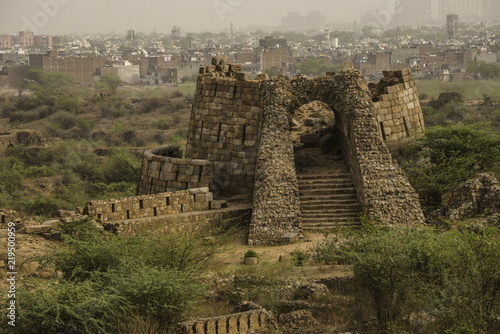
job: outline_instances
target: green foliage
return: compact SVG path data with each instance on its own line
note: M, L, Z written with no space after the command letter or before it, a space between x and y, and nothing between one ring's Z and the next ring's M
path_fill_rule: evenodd
M196 82L198 77L198 74L194 74L190 76L183 76L181 79L181 83L184 84L190 82Z
M57 283L38 283L32 280L22 285L18 290L22 302L18 308L20 320L17 326L12 329L12 333L117 333L123 328L122 323L132 315L140 314L154 323L158 331L172 330L176 324L184 319L185 312L200 303L203 297L199 271L217 248L214 244L208 245L202 241L203 234L193 232L176 235L171 234L149 238L145 236L133 238L122 238L115 235L107 235L90 219L86 218L61 225L63 239L68 247L57 253L36 259L46 264L54 262L63 275Z
M475 74L479 74L483 78L489 79L494 78L500 77L500 65L491 63L487 63L483 61L473 61L468 65L467 70L467 72Z
M429 228L412 228L375 225L369 230L350 231L329 237L314 249L316 259L328 259L326 263L343 262L353 265L359 305L371 305L370 310L375 314L382 328L386 328L389 323L403 324L402 319L418 312L430 312L433 319L429 326L440 333L498 332L499 328L495 320L500 314L500 231L496 228L487 228L478 233L465 229L457 229L443 233ZM415 330L409 323L403 328L410 331Z
M96 89L97 89L101 91L106 91L111 94L117 93L116 92L119 86L123 83L121 79L116 75L112 74L105 74L100 76L99 80L95 85Z
M244 259L249 258L254 258L258 257L258 254L253 250L247 250L244 254Z
M459 184L475 176L476 173L489 171L500 172L500 134L491 129L487 124L476 123L469 125L460 124L447 126L436 126L427 129L425 137L421 139L417 145L404 153L401 159L401 165L413 186L419 194L423 205L428 213L441 205L441 195L453 189Z
M81 104L82 103L80 98L75 96L66 95L62 95L58 97L57 97L55 101L55 106L60 109L76 114L78 114L78 109L80 108Z
M294 266L302 266L306 265L310 258L310 256L309 252L297 249L292 252L292 262Z
M275 66L272 67L268 69L264 70L264 73L268 74L270 78L276 77L277 76L281 74L282 74L282 70Z
M74 82L74 78L69 75L63 73L57 72L48 72L38 69L30 69L27 74L26 78L33 83L29 88L38 92L40 88L50 90L60 90L64 88Z
M342 66L331 64L328 58L323 58L309 57L303 62L297 65L296 64L296 68L301 74L312 75L321 75L327 72L333 72L342 70Z

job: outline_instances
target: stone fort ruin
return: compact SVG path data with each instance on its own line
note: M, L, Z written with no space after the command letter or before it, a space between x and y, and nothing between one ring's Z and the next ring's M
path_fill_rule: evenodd
M167 146L145 151L138 189L139 196L187 191L195 189L210 189L210 196L203 194L207 209L213 209L212 205L223 205L220 200L237 197L251 199L252 207L249 244L273 244L301 236L304 229L330 228L338 224L359 224L359 212L392 224L420 224L425 219L420 206L418 196L392 156L424 131L424 121L413 77L409 69L384 73L384 78L377 84L368 85L361 73L346 65L343 71L315 78L300 76L292 78L281 76L271 79L261 74L254 80L247 80L239 65L227 64L224 57L214 57L211 66L201 67L189 123L189 130L185 156L178 146Z

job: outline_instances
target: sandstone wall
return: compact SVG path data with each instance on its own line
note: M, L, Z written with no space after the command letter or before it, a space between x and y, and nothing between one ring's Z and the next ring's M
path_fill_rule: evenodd
M7 149L9 146L24 145L45 145L45 140L41 132L37 130L18 130L16 131L4 132L0 132L0 153Z
M106 201L96 200L88 202L84 209L84 214L91 216L104 222L111 221L137 219L161 216L171 214L190 212L197 211L210 210L213 199L213 195L208 188L193 189L150 195L144 195L119 199L114 199Z
M143 233L146 231L150 232L158 230L165 231L170 233L196 229L198 227L205 224L212 226L218 226L225 221L232 220L238 221L243 220L249 220L251 211L249 207L237 207L239 208L218 209L206 211L200 211L181 214L172 214L163 216L117 221L109 221L105 223L106 228L120 235L132 236Z
M252 194L254 185L254 176L261 119L262 115L261 100L261 81L246 80L246 76L242 73L238 73L241 68L216 61L214 65L201 68L193 104L189 126L186 156L192 159L204 159L212 162L215 186L221 194Z
M382 138L392 154L398 154L399 150L424 132L425 130L423 115L413 77L409 68L401 71L384 71L384 80L380 83L387 83L387 86L379 84L378 90L375 94L378 101L373 103L374 108L378 118Z
M178 145L168 145L156 149L148 150L144 153L139 183L137 189L137 194L156 194L164 192L169 192L194 188L211 187L213 176L213 170L210 161L195 159L182 159L182 152Z
M13 210L0 209L0 228L4 229L8 227L8 223L11 222L18 223L22 222L22 220L21 215L17 212Z
M178 324L177 332L184 334L243 334L264 333L272 330L269 325L269 315L266 311L260 310L255 310L246 312L233 314L225 316L210 318Z

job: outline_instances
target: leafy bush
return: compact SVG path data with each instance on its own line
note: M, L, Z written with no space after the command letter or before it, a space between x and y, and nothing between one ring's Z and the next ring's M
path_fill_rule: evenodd
M258 254L253 250L249 250L244 253L244 259L249 258L254 258L258 257Z
M429 326L439 333L449 332L454 333L459 323L464 328L473 328L478 332L494 333L499 331L496 319L500 314L500 231L496 228L489 228L477 233L467 229L457 229L444 233L427 228L401 228L386 226L374 226L369 230L352 231L330 237L315 247L315 257L337 262L342 261L353 265L355 282L358 290L357 295L359 305L371 305L370 309L376 316L382 329L390 322L404 324L406 330L416 330L402 319L419 312L429 312L433 319Z
M428 213L441 205L441 195L453 189L461 183L475 176L476 173L493 171L500 177L500 134L491 129L487 124L477 123L469 125L459 124L445 127L439 126L428 128L425 135L416 146L406 151L400 159L401 165L413 186L419 194L423 205Z
M294 266L303 266L308 262L310 258L310 254L306 251L304 251L297 249L292 252L292 262Z

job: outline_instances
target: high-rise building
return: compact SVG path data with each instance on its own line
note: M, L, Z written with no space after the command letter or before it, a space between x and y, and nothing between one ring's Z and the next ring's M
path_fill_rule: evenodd
M410 26L421 26L426 25L430 23L432 19L432 0L397 0L396 5L396 15L395 19L396 25L401 27Z
M458 35L458 15L454 14L448 14L447 17L447 31L448 37L450 41L454 41Z
M488 8L487 1L489 0L439 0L439 16L441 21L445 23L447 14L455 14L459 16L461 21L466 22L477 22L477 20L485 19L485 8Z

